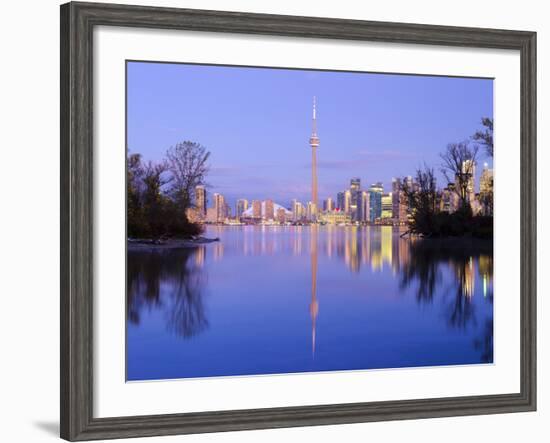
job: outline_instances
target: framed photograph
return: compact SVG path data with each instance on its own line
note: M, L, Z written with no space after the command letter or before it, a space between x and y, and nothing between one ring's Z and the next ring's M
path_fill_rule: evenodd
M70 441L527 411L536 409L536 34L532 32L69 2L61 7L61 437Z

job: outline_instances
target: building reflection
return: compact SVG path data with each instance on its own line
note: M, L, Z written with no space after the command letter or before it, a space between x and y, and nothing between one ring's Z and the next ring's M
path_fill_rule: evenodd
M318 238L318 228L316 224L311 227L310 240L310 252L311 270L311 300L310 305L311 327L312 357L314 358L315 354L316 340L316 322L319 310L319 304L317 298L317 284Z
M197 249L194 256L195 258L195 265L200 268L204 267L205 257L205 253L206 249L205 246L201 246L197 248Z
M493 268L493 260L492 256L486 255L481 255L478 260L478 266L479 274L482 280L483 290L483 297L492 297Z
M313 359L318 350L317 335L319 308L318 291L322 291L333 274L324 275L323 262L331 258L330 266L345 268L354 273L363 272L367 274L390 272L403 294L412 293L418 303L431 303L437 297L443 306L446 323L453 328L463 329L476 322L475 299L484 303L492 302L493 261L492 246L476 240L466 241L411 240L399 237L400 232L391 226L373 227L329 227L313 225L307 227L296 226L273 229L268 227L245 229L234 243L224 243L223 232L218 233L222 241L194 248L163 251L134 251L128 253L128 322L139 325L143 311L154 309L165 311L166 326L174 335L190 338L209 327L203 300L203 291L206 284L208 261L232 260L235 249L242 250L244 256L287 255L290 260L298 259L303 264L309 257L310 275L304 275L302 290L309 298L311 349ZM482 355L482 361L492 361L492 316L484 320L483 334L476 339L474 345Z
M408 253L409 249L408 240L399 238L398 231L394 228L390 226L383 226L374 228L370 227L346 227L343 233L343 239L340 240L337 234L328 236L327 241L327 252L330 244L330 251L336 250L337 255L343 259L347 267L353 272L360 272L362 266L369 266L372 271L382 271L385 267L389 267L393 269L394 273L398 271L400 263L405 263L408 259ZM337 243L335 249L333 244L335 240Z

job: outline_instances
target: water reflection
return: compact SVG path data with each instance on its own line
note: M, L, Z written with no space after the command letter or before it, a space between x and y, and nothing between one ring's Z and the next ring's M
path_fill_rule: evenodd
M127 270L127 316L129 321L134 324L140 324L141 315L144 310L158 309L164 311L167 329L179 336L189 338L208 328L208 321L206 317L202 293L205 282L205 274L199 271L204 263L205 252L204 247L191 249L144 251L132 251L128 253Z
M314 358L315 354L316 328L316 321L319 310L319 305L317 299L317 266L318 254L317 250L318 242L318 227L315 225L311 227L311 247L310 245L311 253L311 295L310 312L312 324L312 355Z
M191 367L171 375L175 377L343 369L493 362L493 272L492 243L475 240L413 240L400 237L400 232L393 227L356 227L312 226L308 227L213 227L206 235L220 237L222 241L195 248L158 251L129 251L128 256L128 324L134 327L128 337L129 348L143 359L155 351L154 344L143 346L144 338L173 351L169 336L186 339L178 343L194 342L189 338L204 337L199 349L188 350L196 353L192 363L187 359L184 364ZM308 337L310 352L300 345L303 336L306 308L309 315ZM164 323L165 334L142 330L138 347L137 331L150 323L151 327ZM220 353L234 356L214 364L214 356ZM162 378L162 373L155 375L136 375L133 379ZM229 351L228 337L234 337L237 347ZM252 359L248 368L240 369L243 358ZM261 342L256 349L249 343L257 336ZM453 347L443 346L440 342L446 337Z

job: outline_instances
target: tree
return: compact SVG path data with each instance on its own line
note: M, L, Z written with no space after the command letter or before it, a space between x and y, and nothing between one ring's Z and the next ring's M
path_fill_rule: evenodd
M202 227L198 224L190 223L187 217L186 210L190 207L196 186L204 183L204 179L208 169L207 161L210 154L200 144L191 142L183 142L168 150L166 154L166 159L159 162L151 162L143 163L140 154L127 155L127 219L128 236L132 238L147 238L155 240L170 237L177 237L184 238L197 235L202 232Z
M144 165L142 179L144 185L143 196L143 207L145 218L147 225L146 234L151 237L157 239L163 235L167 234L166 229L166 220L165 216L166 198L162 193L163 187L172 180L165 174L168 168L166 162L156 163L150 161Z
M168 168L172 177L172 181L169 192L171 196L183 213L189 207L194 196L196 186L204 184L204 179L209 170L209 166L207 162L210 155L206 148L198 143L188 141L184 141L169 149L166 154Z
M127 163L127 224L128 236L133 237L140 236L145 227L145 223L142 204L143 184L143 173L144 173L140 154L132 154L128 156Z
M474 192L473 185L473 178L475 165L479 149L479 145L473 145L467 140L462 142L448 144L444 153L440 154L442 161L441 170L450 184L453 180L455 184L454 188L458 195L460 200L460 210L471 213L470 198Z
M405 199L409 204L412 210L411 232L416 234L429 235L433 234L434 218L437 208L437 196L436 180L434 170L425 165L423 169L417 170L414 184L410 184L409 180L403 179L401 187Z
M476 131L472 138L475 141L480 143L485 149L488 156L493 157L494 144L493 141L493 119L491 118L485 117L481 119L481 123L484 128L485 129Z

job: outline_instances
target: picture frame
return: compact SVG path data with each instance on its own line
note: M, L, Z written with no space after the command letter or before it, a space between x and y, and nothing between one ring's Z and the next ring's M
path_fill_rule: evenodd
M61 438L71 441L213 432L440 417L532 411L536 410L536 33L531 32L305 17L72 2L61 6L61 127L61 197L61 245L60 362ZM520 349L520 393L340 404L326 404L309 406L98 418L93 415L94 391L93 323L94 248L93 161L93 29L98 26L107 26L266 35L277 36L473 48L509 49L519 51L521 70L521 138L520 155L521 221L520 318L521 326Z

